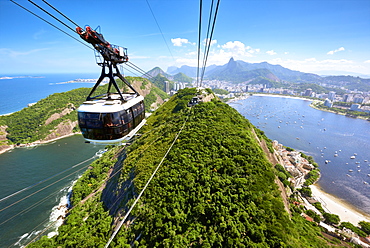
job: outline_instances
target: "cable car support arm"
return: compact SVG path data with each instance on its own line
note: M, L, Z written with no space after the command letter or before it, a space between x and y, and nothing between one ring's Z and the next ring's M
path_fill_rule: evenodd
M95 99L99 97L107 95L109 100L111 92L110 91L112 87L113 86L117 92L119 94L122 101L126 101L125 100L118 85L114 78L115 77L117 77L122 80L122 82L130 88L134 93L129 93L135 95L140 95L122 75L119 70L115 62L109 61L105 61L99 65L103 66L102 67L101 75L100 76L90 93L86 99L87 101ZM109 78L109 82L108 89L106 94L96 96L92 96L92 95L105 78ZM108 73L107 74L106 69L108 69Z

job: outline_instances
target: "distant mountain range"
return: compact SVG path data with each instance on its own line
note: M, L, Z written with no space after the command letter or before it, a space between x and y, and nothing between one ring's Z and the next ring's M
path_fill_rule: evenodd
M366 79L358 77L348 76L321 76L311 73L305 73L285 68L280 65L273 65L266 62L258 63L250 63L239 60L235 61L232 57L227 64L220 66L212 65L207 67L206 69L204 78L214 80L227 81L236 83L240 83L244 82L247 83L259 81L265 81L283 83L308 83L342 86L352 90L357 89L361 91L370 91L370 79ZM185 65L179 68L175 67L168 67L168 75L173 75L179 73L183 73L191 77L196 77L198 68Z

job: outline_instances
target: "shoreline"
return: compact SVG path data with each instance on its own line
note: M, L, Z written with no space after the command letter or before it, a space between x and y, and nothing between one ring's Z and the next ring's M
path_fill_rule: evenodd
M77 134L81 134L81 132L75 132L77 133L72 133L64 135L61 136L56 138L45 141L43 141L41 140L26 144L21 144L18 146L14 145L9 145L9 147L4 149L5 150L0 150L0 155L13 149L18 148L27 148L36 146L49 143L57 140L72 136Z
M356 226L357 226L360 221L365 221L370 222L370 215L361 211L354 206L346 202L342 199L336 196L330 194L325 192L317 183L309 186L311 189L313 197L317 200L322 203L323 208L328 212L339 216L341 222L349 222Z
M370 222L370 214L364 212L359 209L355 206L349 203L337 196L329 194L323 190L317 182L313 185L308 186L311 188L313 196L319 201L322 202L322 205L327 212L330 213L335 214L339 216L341 222L349 222L356 226L357 226L359 221L365 221ZM271 94L253 94L253 96L261 96L278 97L296 99L305 100L313 102L316 100L297 97L281 95ZM236 100L228 103L235 104ZM312 103L308 106L312 107ZM324 112L330 112L329 110ZM241 98L237 100L242 100ZM317 109L323 111L325 110Z
M315 105L315 101L319 101L318 100L314 100L309 106L317 110L323 111L335 114L337 114L341 115L355 119L359 119L369 121L370 118L365 117L361 116L354 117L348 116L346 115L348 114L344 113L328 110L330 109L322 109Z
M311 102L315 100L314 99L310 99L297 96L280 95L278 94L260 94L256 93L258 94L254 94L251 96L263 96L276 97L287 98L294 99L298 99L302 100L311 101Z
M322 109L314 105L315 101L316 102L321 100L303 98L298 96L291 96L275 94L260 94L256 93L258 94L253 94L253 96L262 96L277 97L295 99L297 99L311 101L310 105L309 105L310 107L315 109L318 110L335 114L337 114L341 115L355 119L359 119L369 121L370 118L365 117L361 116L354 117L348 116L344 113L333 111L332 111L328 109ZM239 99L237 100L241 100L243 99Z

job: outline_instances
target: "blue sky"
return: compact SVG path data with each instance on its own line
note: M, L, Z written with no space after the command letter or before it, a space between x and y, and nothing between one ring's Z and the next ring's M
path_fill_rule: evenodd
M350 72L370 75L370 0L352 0L348 1L332 0L289 0L285 1L269 0L221 0L210 53L207 65L215 64L223 65L231 58L253 63L266 61L272 64L279 64L290 69L321 74L334 71L346 74ZM94 28L100 26L105 39L111 43L127 47L130 61L146 71L158 66L166 71L169 66L180 66L184 65L197 66L197 53L199 6L199 0L148 0L165 38L165 42L151 13L146 0L67 0L59 1L47 1L81 26L89 25ZM73 72L99 72L100 68L96 65L93 51L7 0L0 0L0 75L32 73ZM79 39L78 35L73 33L25 0L16 1ZM205 38L210 4L210 0L204 0L202 47ZM46 8L63 20L40 0L33 1ZM65 22L74 28L73 24Z

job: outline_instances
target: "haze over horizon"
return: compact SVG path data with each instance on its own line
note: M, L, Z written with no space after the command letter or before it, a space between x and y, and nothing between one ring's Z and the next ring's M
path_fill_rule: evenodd
M370 9L370 1L365 0L343 1L274 1L270 0L256 1L221 1L218 13L207 65L222 65L227 63L231 57L251 63L267 62L271 64L278 64L289 69L321 75L351 75L355 76L370 75ZM158 66L166 71L169 66L197 66L197 52L199 9L199 1L168 1L162 0L120 1L108 0L103 3L96 1L64 1L63 4L55 0L47 1L82 27L89 25L95 29L98 25L107 42L127 47L130 61L146 71ZM0 74L40 73L89 72L99 73L100 69L95 63L94 52L58 30L7 0L0 0L0 25L4 38L0 40ZM27 1L17 0L17 2L79 39L78 35L73 33ZM202 47L204 47L211 1L203 1ZM75 29L75 26L46 6L41 0L34 1Z

